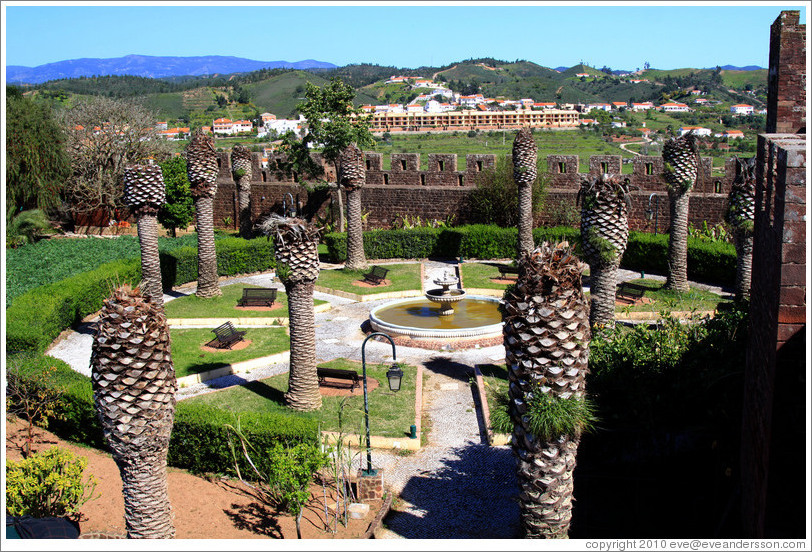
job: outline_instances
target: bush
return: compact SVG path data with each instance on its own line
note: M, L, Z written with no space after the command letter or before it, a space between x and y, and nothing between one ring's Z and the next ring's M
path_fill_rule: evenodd
M498 158L494 167L486 169L479 173L476 178L476 186L469 195L466 204L468 219L476 223L489 224L495 224L504 228L516 227L519 219L518 204L518 187L514 179L513 173L514 169L512 161L508 155L503 155ZM537 161L537 177L532 186L531 210L534 216L539 214L544 202L546 185L546 173L543 166L544 161L540 155Z
M37 518L55 516L53 517L75 516L83 504L92 499L97 482L92 474L85 480L82 475L87 465L87 458L76 456L68 450L52 447L45 452L36 453L18 462L6 460L6 514L14 516L30 515Z

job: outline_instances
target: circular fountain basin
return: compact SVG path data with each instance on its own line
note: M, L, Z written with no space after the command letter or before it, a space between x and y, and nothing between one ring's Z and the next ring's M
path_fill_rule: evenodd
M500 299L482 296L467 296L454 304L454 312L450 315L440 315L441 306L426 299L408 299L392 301L373 309L370 314L370 323L373 330L401 336L434 338L494 337L502 334L502 316L498 309Z

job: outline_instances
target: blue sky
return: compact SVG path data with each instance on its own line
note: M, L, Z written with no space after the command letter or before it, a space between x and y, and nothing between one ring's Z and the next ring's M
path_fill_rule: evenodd
M801 10L801 23L807 22L804 3L717 3L627 4L539 3L464 3L412 3L408 5L357 3L353 5L287 5L247 2L237 5L182 3L168 7L153 5L44 5L4 2L4 49L7 65L34 66L68 59L118 57L130 54L175 56L228 55L264 61L315 59L341 65L364 62L402 67L438 66L473 57L491 57L505 60L526 59L547 67L572 66L582 61L596 67L634 70L648 61L652 68L711 67L719 64L768 66L769 27L783 9Z

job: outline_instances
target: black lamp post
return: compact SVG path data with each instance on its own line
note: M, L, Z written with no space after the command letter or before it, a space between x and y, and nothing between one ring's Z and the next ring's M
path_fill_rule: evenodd
M362 470L363 475L375 475L378 471L371 468L371 456L368 401L367 380L365 354L365 348L367 341L376 336L382 336L389 340L392 346L393 354L393 362L392 367L388 370L387 375L390 390L397 393L400 389L403 373L396 363L396 351L393 339L387 334L380 332L374 332L365 339L362 345L362 366L363 380L364 402L365 421L367 456L367 466L366 470Z

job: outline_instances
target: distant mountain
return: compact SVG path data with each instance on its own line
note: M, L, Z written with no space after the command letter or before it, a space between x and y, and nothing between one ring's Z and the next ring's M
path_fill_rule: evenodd
M724 70L747 71L752 71L756 70L765 69L761 67L756 65L750 65L742 67L735 66L731 65L725 65L720 67ZM709 68L714 70L715 68Z
M330 63L313 60L305 60L296 62L278 61L259 61L229 56L205 56L183 57L129 55L121 58L86 58L56 62L34 67L14 66L10 65L6 67L6 79L8 83L18 83L37 84L51 80L92 76L123 75L157 78L190 75L194 76L248 72L268 68L289 68L305 70L314 69L333 69L338 66Z

